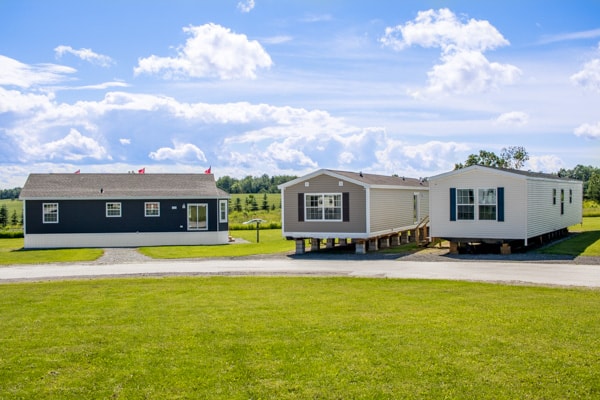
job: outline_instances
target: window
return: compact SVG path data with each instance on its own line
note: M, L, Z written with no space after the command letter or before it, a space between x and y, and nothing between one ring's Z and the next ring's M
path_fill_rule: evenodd
M160 203L158 202L147 202L144 204L145 210L145 217L159 217L160 215Z
M556 205L557 190L556 189L552 189L553 203L553 205Z
M188 230L208 230L207 217L207 204L187 204L188 216Z
M572 204L573 194L573 193L572 189L569 189L569 203Z
M305 219L308 221L342 221L342 194L305 194Z
M493 189L478 189L478 204L479 220L496 220L497 201L496 190L495 188Z
M564 189L561 189L561 195L560 199L561 203L560 204L561 208L560 213L562 215L564 215L564 208L565 194Z
M224 223L228 221L228 200L220 200L219 203L219 219L221 223Z
M43 203L43 223L58 223L58 203Z
M121 217L121 203L119 202L110 202L106 203L106 217Z
M458 220L474 220L474 189L456 189L457 200L457 212Z

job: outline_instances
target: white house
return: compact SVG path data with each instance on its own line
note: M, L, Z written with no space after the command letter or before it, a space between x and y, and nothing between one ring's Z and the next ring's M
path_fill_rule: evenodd
M538 240L566 233L567 227L582 222L582 182L553 175L516 170L500 169L476 165L445 173L429 178L430 208L430 234L432 238L442 238L451 241L451 252L457 252L460 245L468 243L501 243L503 253L509 253L511 243L518 241L527 247L534 239Z

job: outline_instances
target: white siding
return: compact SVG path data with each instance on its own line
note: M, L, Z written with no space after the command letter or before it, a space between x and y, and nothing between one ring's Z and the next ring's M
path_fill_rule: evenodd
M529 199L528 206L528 237L534 237L546 233L569 227L582 221L582 184L578 182L553 180L549 180L529 179L528 184ZM561 189L564 190L564 214L561 214ZM553 189L556 189L556 204L553 204ZM569 190L572 190L573 194L572 202L570 202L569 195Z
M526 222L527 204L527 188L525 179L520 176L505 174L499 174L493 171L482 171L472 170L430 179L430 236L435 237L448 238L513 239L525 239L527 232ZM497 221L465 220L450 221L450 188L465 189L474 189L497 188L504 187L504 222Z
M152 246L177 245L207 245L228 244L228 231L221 231L219 232L183 232L161 233L139 233L79 234L26 234L24 241L24 248L72 248L95 247L129 247Z
M428 198L428 192L409 189L370 189L370 234L382 234L388 232L408 229L415 226L413 218L413 197L414 193L419 193L420 218L426 217L428 210L428 201L424 200Z

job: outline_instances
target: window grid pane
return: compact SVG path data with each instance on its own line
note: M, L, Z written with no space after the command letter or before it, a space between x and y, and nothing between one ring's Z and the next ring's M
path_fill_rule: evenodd
M106 216L109 217L121 217L121 203L106 203Z
M58 223L58 203L43 203L43 223Z
M309 221L321 221L325 220L334 221L338 221L342 219L342 194L307 194L305 197L305 219Z
M160 216L160 203L156 202L148 202L150 203L145 203L145 216L147 217Z
M474 196L474 189L457 189L457 220L474 220L474 205L475 201Z

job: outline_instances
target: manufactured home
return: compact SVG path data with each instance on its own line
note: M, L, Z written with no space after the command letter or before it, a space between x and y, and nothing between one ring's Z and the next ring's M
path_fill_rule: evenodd
M337 244L346 244L348 239L355 243L357 253L365 253L368 248L374 250L408 240L417 240L418 236L426 237L427 218L429 211L428 183L424 180L395 176L386 176L355 172L321 169L278 186L282 195L282 224L283 236L290 240L296 240L296 253L300 254L305 252L305 240L310 240L312 249L318 249L323 240L328 248Z
M499 243L503 253L510 253L512 243L527 246L535 242L565 234L569 226L582 222L582 181L562 178L555 175L475 165L445 173L429 178L430 210L430 234L432 238L442 238L450 241L451 253L457 253L460 247L474 243Z
M228 194L217 188L213 174L30 174L20 194L23 204L25 248L117 247L127 247L169 245L223 244L228 242Z

